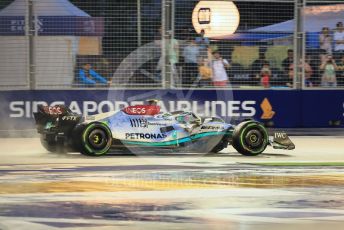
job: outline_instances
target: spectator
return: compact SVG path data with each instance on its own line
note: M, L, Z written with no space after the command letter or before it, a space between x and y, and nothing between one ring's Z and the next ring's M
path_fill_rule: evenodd
M338 22L336 26L337 26L336 30L334 34L334 55L335 60L339 60L342 55L343 53L344 55L344 27L342 22Z
M328 55L329 55L326 51L321 49L319 53L320 64L327 60Z
M100 75L94 70L92 69L92 65L89 63L85 63L79 71L79 74L77 78L77 83L82 84L89 86L94 86L98 83L103 84L109 84L112 82L108 82L105 78Z
M332 55L328 55L326 60L321 64L320 69L321 70L323 71L321 81L321 85L324 87L336 87L337 85L336 76L336 72L337 66L334 59L333 59Z
M338 86L343 87L344 87L344 55L342 55L340 60L337 66L338 73L337 78L337 82Z
M319 55L315 57L313 64L314 64L313 67L314 72L313 73L314 77L313 82L316 86L321 86L321 82L322 74L323 70L320 69L320 67L322 63L327 61L328 54L327 54L325 50L320 50Z
M288 69L288 72L285 83L287 87L293 87L294 75L294 65L293 63L291 64L290 65Z
M207 47L205 55L204 57L201 53L199 60L200 58L199 75L199 83L201 87L209 87L213 86L212 80L213 74L212 65L213 55L212 53L214 52L210 46Z
M168 51L168 55L167 53L170 63L171 64L173 73L177 72L176 71L176 65L179 61L179 44L177 40L173 38L171 38L171 39L167 41Z
M319 36L320 48L321 49L325 51L326 53L331 55L332 53L332 38L330 34L330 31L328 27L323 27L321 32Z
M200 48L200 57L203 58L207 58L208 53L207 55L208 48L210 44L209 38L205 37L205 32L203 28L200 33L200 36L196 37L195 39L196 43Z
M171 72L173 73L173 77L177 75L177 70L176 65L179 61L179 44L177 40L173 38L170 39L166 39L166 43L167 51L166 55L168 58L169 63L171 68ZM155 44L160 46L161 50L163 48L161 40L156 40L160 38L162 38L162 28L160 27L158 31L159 33L159 37L156 37ZM163 58L161 55L157 66L158 73L159 72L162 70L162 66L164 62Z
M195 39L196 42L201 48L206 50L210 43L209 39L206 37L205 36L205 32L203 28L200 32L200 36Z
M263 64L261 69L260 72L259 77L260 75L260 81L261 85L265 88L269 88L270 86L271 71L269 62L265 61Z
M182 83L184 86L184 84L189 85L193 84L198 74L198 64L199 60L198 60L200 53L200 47L196 44L195 40L189 40L189 41L188 45L184 48L183 52L184 62L184 67Z
M303 70L304 68L305 76L305 86L308 87L313 87L312 76L313 78L313 72L314 72L312 67L311 66L311 57L310 55L306 55L304 62L301 58L300 62L301 64L300 66Z
M225 59L223 59L218 51L214 51L213 53L212 68L212 72L213 76L212 77L213 85L216 87L224 87L228 85L228 76L225 68L229 68L230 66L229 62Z
M285 74L288 74L289 72L289 68L292 63L293 65L293 58L294 54L292 49L288 49L287 54L287 58L283 60L282 65L283 69Z
M107 81L111 80L111 77L113 76L110 76L112 72L110 63L108 59L104 57L101 57L96 63L94 68L98 70L98 74L104 77Z
M252 74L252 81L257 84L259 83L261 78L260 74L264 64L268 64L269 66L269 62L267 60L266 62L265 53L259 53L259 58L254 61L251 66Z
M310 87L314 86L313 85L311 78L313 74L313 70L310 64L309 64L311 60L309 55L307 55L305 59L305 60L300 59L299 70L302 71L304 70L305 74L305 76L304 83L305 81L305 86ZM288 75L288 79L286 85L289 87L293 87L294 75L294 64L292 63L289 68ZM299 72L299 76L302 77L302 72Z
M201 87L208 87L212 85L212 74L211 61L210 61L206 58L203 59L202 58L200 63L199 70L199 74L200 80L199 78L199 83Z

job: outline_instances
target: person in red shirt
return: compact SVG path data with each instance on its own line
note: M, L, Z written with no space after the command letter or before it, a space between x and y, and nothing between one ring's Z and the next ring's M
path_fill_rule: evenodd
M265 88L269 88L270 86L271 71L269 62L264 62L264 63L260 72L261 81L261 85Z

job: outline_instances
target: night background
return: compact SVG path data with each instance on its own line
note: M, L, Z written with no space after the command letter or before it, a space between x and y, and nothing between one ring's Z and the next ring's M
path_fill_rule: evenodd
M94 17L104 17L105 23L105 35L103 38L103 45L105 54L109 54L115 52L127 51L128 47L137 47L137 0L129 0L125 1L121 0L100 0L96 1L74 0L70 0L73 4ZM293 3L249 2L234 1L240 12L240 23L238 31L277 23L292 19L294 10ZM144 44L151 41L157 36L157 31L160 25L161 19L161 0L141 0L142 39ZM175 35L177 39L184 39L195 35L191 22L192 10L198 1L182 0L176 0L176 4L175 17L176 21L175 26ZM0 9L11 3L13 0L0 0Z
M70 0L70 2L93 17L102 17L104 20L104 26L105 32L102 41L103 55L114 60L121 60L138 47L137 16L137 0L129 0L125 1L121 0L100 0L96 1L90 0ZM234 1L240 13L240 23L236 32L246 31L255 28L269 25L286 21L294 18L294 3L286 1L278 2L260 2ZM149 43L158 37L158 29L161 24L161 0L141 0L141 22L142 44ZM192 12L195 6L200 1L188 0L175 0L175 38L184 40L195 37L196 35L191 22ZM241 41L218 41L218 45L230 50L233 45L239 45ZM308 5L324 5L329 4L342 3L342 1L309 1ZM9 4L14 0L0 0L0 10Z

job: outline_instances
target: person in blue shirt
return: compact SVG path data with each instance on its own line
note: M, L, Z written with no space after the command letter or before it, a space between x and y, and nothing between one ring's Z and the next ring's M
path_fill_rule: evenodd
M80 85L81 84L89 86L94 86L99 83L102 84L108 84L111 82L108 82L105 78L100 75L94 70L92 69L92 65L88 63L85 63L79 71L79 75L77 79L77 81Z
M183 85L190 86L194 83L198 75L198 65L199 61L200 51L201 48L196 44L195 40L189 39L189 44L184 48L183 53L184 61L184 65L182 81Z
M195 38L196 43L204 49L208 49L206 48L208 47L210 43L209 38L205 37L205 32L203 28L200 32L200 35L199 36Z
M195 38L196 43L200 48L200 57L204 59L204 58L208 58L208 48L210 44L209 38L205 37L205 33L204 29L202 29L199 36Z

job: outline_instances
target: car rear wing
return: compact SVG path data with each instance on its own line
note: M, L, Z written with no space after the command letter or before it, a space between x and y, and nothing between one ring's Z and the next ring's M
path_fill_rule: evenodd
M59 123L72 122L79 122L82 116L72 112L69 108L64 105L47 106L39 105L38 104L38 108L37 112L33 113L38 133L42 133L44 129L48 123L56 125L56 123L61 122Z

